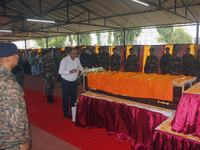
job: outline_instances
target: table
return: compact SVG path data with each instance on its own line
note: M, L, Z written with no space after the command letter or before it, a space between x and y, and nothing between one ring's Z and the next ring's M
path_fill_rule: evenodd
M155 128L169 117L174 113L174 111L153 106L117 98L101 94L91 93L93 92L88 92L82 94L77 104L76 121L75 125L78 127L88 127L91 129L95 127L100 128L105 128L108 134L114 134L119 142L121 142L124 140L131 142L132 147L136 149L145 149L151 145L152 138Z

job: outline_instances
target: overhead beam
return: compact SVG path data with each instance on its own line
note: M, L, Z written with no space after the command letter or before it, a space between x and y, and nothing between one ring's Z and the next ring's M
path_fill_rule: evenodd
M71 20L76 18L85 13L86 12L88 11L86 9L85 11L69 19L68 21L72 21Z
M175 8L174 9L176 14L176 0L174 0L174 6Z
M39 17L27 4L22 0L19 1L24 5L35 15Z
M39 0L39 16L41 19L41 0Z
M66 0L67 6L67 21L69 21L69 2L70 1Z
M4 13L5 16L6 14L6 5L5 0L3 0Z

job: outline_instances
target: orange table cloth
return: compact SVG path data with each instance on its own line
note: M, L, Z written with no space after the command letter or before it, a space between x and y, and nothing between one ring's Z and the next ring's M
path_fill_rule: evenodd
M147 98L163 100L168 101L173 101L173 84L172 82L168 82L153 80L144 79L127 77L119 76L115 76L104 74L106 75L95 73L91 73L87 75L88 81L88 87L97 89L101 90L117 95L124 95L132 97L143 98Z

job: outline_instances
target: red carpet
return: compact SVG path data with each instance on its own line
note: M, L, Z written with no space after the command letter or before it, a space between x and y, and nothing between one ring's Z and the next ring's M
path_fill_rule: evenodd
M116 139L114 135L107 135L105 129L98 129L96 128L92 130L85 128L75 127L75 125L71 120L64 117L62 111L62 99L57 97L53 97L56 101L57 102L51 104L47 102L47 100L45 94L43 93L27 89L24 88L26 104L27 104L27 110L30 123L31 123L44 130L65 141L81 149L86 150L124 150L131 149L131 145L130 143L125 141L121 143L119 143Z

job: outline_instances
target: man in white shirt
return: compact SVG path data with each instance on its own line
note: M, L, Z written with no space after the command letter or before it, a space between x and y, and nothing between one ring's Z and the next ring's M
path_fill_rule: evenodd
M70 108L73 107L76 102L77 94L77 82L78 72L83 70L83 66L82 68L79 58L77 56L78 51L75 49L71 49L69 53L69 55L62 59L60 65L59 69L59 73L61 76L62 93L63 105L63 112L65 117L69 119L73 118L69 115L69 112L68 107L69 105L69 96L70 98Z

